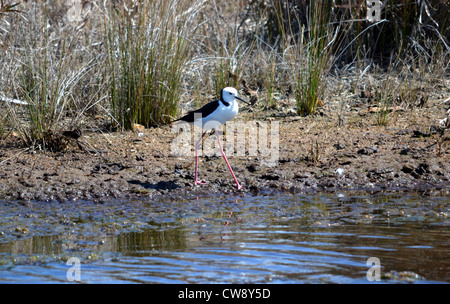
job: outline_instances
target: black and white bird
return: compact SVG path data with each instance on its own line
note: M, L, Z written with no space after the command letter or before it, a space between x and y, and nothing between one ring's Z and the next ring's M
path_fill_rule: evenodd
M182 121L201 126L203 132L201 138L195 143L195 176L194 185L207 183L198 180L198 148L203 138L209 130L214 129L221 152L232 175L236 183L238 189L242 189L242 187L237 180L224 152L218 135L218 128L226 122L235 118L238 113L239 108L237 100L250 104L248 102L240 98L236 89L232 87L227 87L222 89L220 99L210 102L199 109L190 112L186 115L172 122Z

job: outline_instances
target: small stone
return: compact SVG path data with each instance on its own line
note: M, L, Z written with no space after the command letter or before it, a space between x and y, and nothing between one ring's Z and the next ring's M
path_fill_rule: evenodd
M248 167L247 165L247 170L250 172L254 172L260 170L261 168L260 166L254 163L250 164Z

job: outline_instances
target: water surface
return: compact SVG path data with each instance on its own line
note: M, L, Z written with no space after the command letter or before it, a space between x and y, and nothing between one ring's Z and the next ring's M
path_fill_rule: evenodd
M450 198L446 196L428 196L416 194L386 195L353 195L344 194L231 196L230 195L193 198L170 198L114 200L98 203L85 201L67 202L0 202L0 283L69 283L67 273L74 264L65 265L70 256L80 260L80 278L82 283L369 283L367 273L372 264L367 259L374 257L380 260L380 282L450 283L450 221L448 217Z

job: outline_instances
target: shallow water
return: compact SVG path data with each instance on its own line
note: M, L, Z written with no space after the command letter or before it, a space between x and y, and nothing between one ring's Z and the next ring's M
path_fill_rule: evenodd
M83 201L71 202L0 202L0 283L64 283L75 278L84 283L371 283L367 277L390 283L404 282L435 283L450 282L450 221L448 217L450 206L450 196L427 196L415 194L385 195L359 195L342 194L302 195L217 196L183 199L171 197L152 199L113 200L100 203ZM381 267L378 272L368 270L374 265L367 260L372 257L378 259ZM78 258L80 264L65 264L70 257Z

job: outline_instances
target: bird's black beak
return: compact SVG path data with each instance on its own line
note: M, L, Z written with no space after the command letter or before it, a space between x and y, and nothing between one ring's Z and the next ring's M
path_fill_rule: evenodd
M245 103L249 105L252 105L250 103L237 96L234 98L236 98Z

